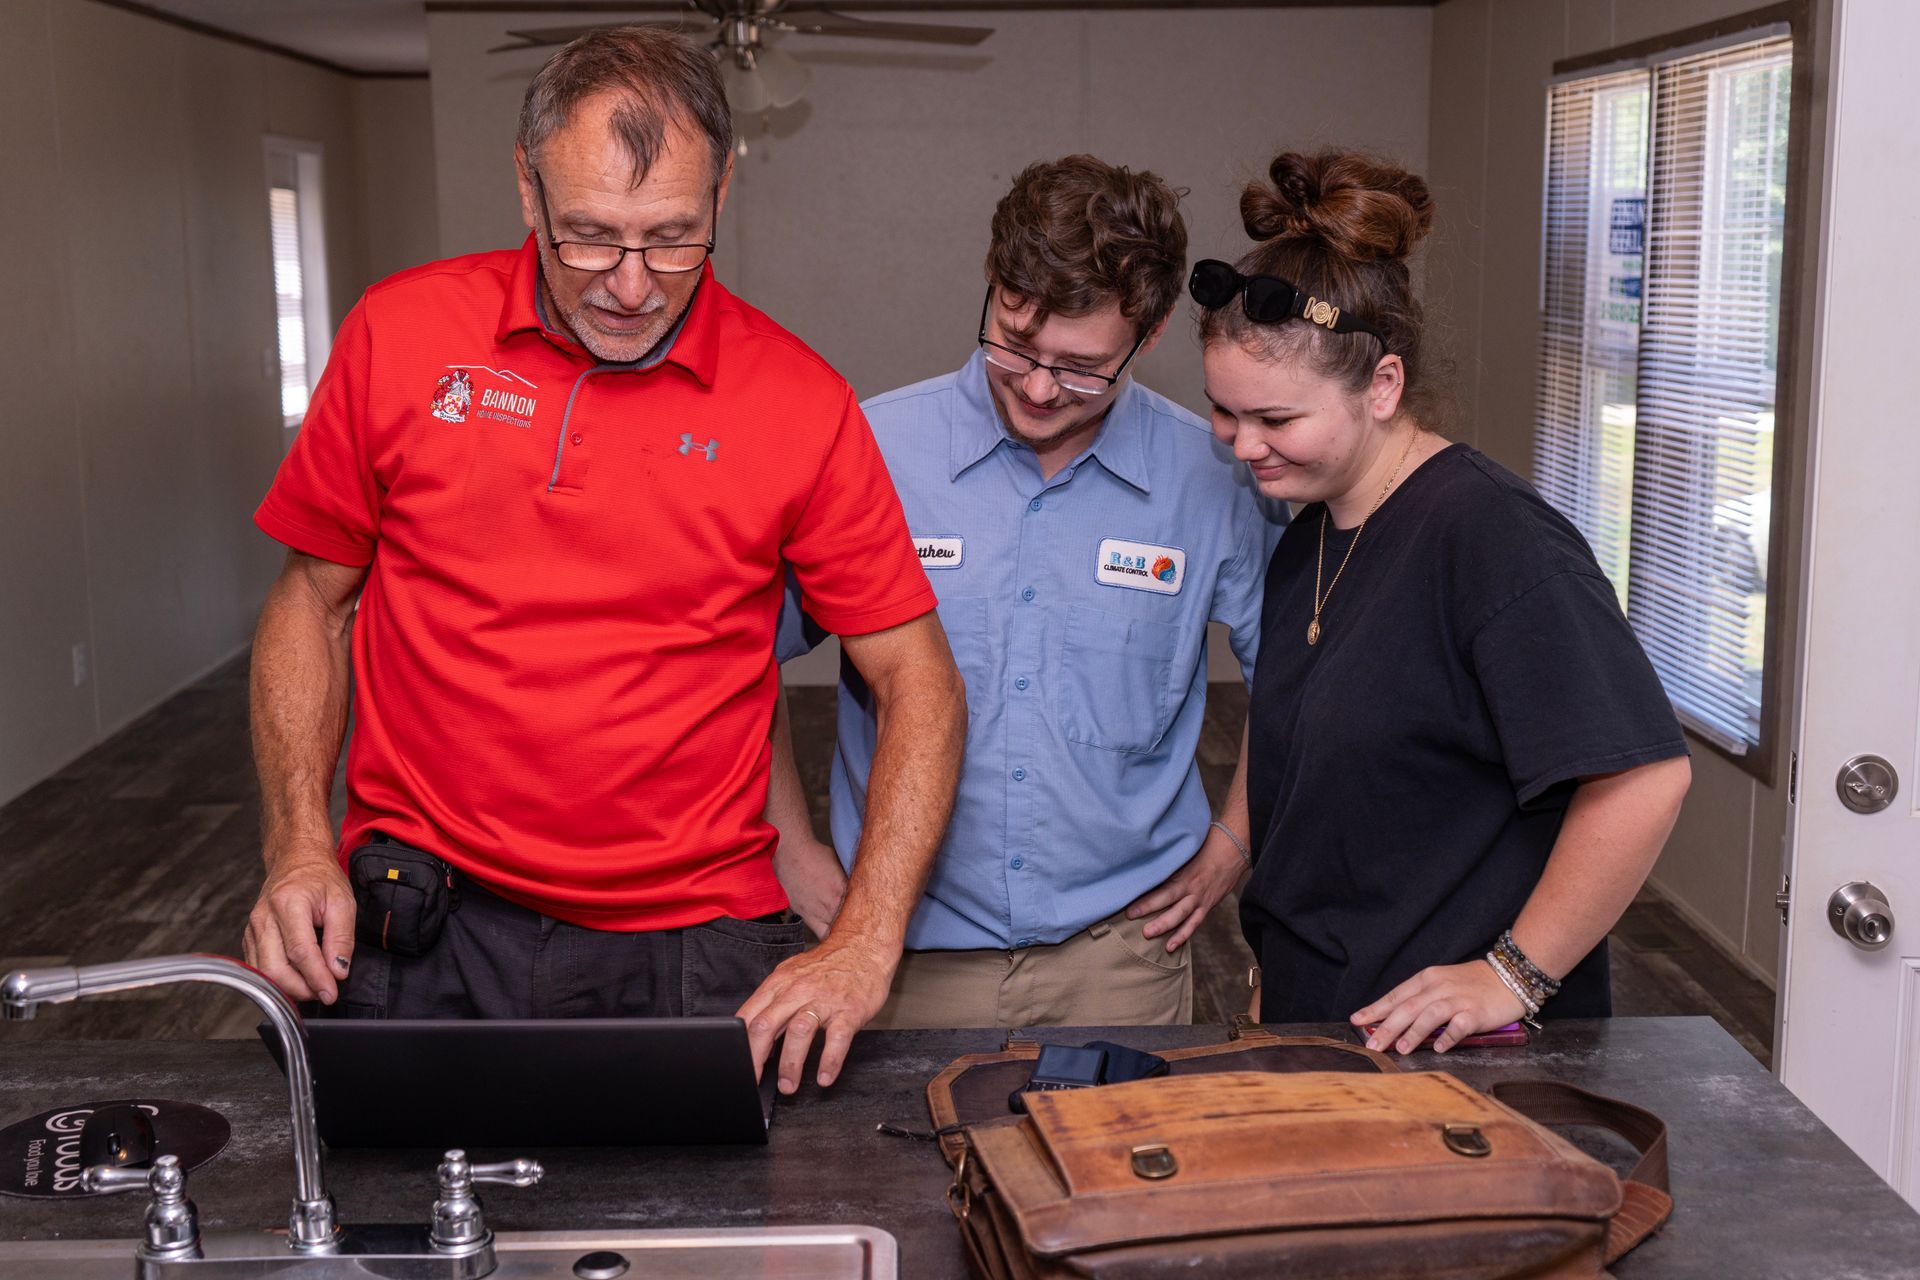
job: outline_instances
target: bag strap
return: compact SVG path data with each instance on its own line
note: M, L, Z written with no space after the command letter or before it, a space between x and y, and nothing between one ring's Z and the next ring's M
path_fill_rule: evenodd
M1525 1117L1545 1124L1586 1125L1607 1129L1626 1139L1641 1154L1623 1185L1623 1204L1609 1224L1605 1250L1605 1264L1611 1264L1656 1231L1671 1215L1667 1126L1658 1116L1644 1108L1557 1081L1504 1081L1491 1086L1489 1094Z

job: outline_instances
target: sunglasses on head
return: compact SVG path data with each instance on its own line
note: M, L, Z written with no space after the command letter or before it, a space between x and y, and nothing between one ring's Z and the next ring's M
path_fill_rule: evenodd
M1208 259L1197 262L1189 279L1189 294L1198 304L1212 310L1226 305L1239 295L1247 318L1257 323L1276 324L1297 317L1336 333L1367 332L1386 346L1385 336L1373 326L1346 314L1326 300L1307 295L1291 282L1273 275L1246 276L1224 261Z

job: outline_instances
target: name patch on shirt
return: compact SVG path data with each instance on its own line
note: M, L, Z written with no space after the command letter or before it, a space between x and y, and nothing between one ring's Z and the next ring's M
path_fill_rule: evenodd
M964 555L964 539L957 537L914 537L914 543L919 559L924 569L956 569L962 566Z
M1098 546L1094 578L1103 585L1148 591L1171 595L1179 593L1184 580L1186 553L1180 549L1117 539L1105 539Z

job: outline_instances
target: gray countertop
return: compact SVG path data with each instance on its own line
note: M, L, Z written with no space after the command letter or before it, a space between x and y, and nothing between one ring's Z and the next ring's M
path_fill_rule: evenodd
M1415 1054L1410 1067L1447 1069L1479 1087L1507 1078L1550 1077L1630 1100L1661 1114L1669 1122L1675 1215L1665 1229L1615 1268L1621 1277L1920 1277L1920 1217L1711 1019L1673 1018L1551 1023L1530 1047ZM547 1165L547 1179L535 1190L487 1189L488 1220L499 1230L865 1223L889 1230L901 1243L903 1276L923 1280L967 1276L963 1250L943 1197L949 1174L933 1144L875 1133L880 1120L926 1127L924 1084L957 1055L998 1050L1005 1034L992 1030L864 1033L840 1082L831 1091L809 1086L779 1107L767 1148L475 1150L477 1160L536 1155ZM258 1228L283 1223L292 1189L284 1084L262 1047L251 1041L0 1042L0 1126L55 1107L135 1095L196 1101L222 1111L234 1126L229 1148L192 1176L204 1229ZM327 1153L327 1179L345 1222L426 1220L437 1152L346 1150ZM0 1196L0 1239L131 1237L139 1230L140 1196L50 1202ZM1105 1037L1149 1049L1224 1040L1221 1027L1039 1030L1033 1038L1072 1042ZM1630 1150L1581 1141L1623 1169ZM1287 1027L1286 1034L1342 1034L1338 1027Z

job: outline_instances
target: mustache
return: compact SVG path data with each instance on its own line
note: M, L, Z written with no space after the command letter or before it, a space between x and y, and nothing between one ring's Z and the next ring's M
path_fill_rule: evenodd
M651 314L665 308L666 298L658 293L652 294L637 312L628 312L624 306L607 293L596 290L589 290L580 295L582 303L614 312L618 314L643 315Z

